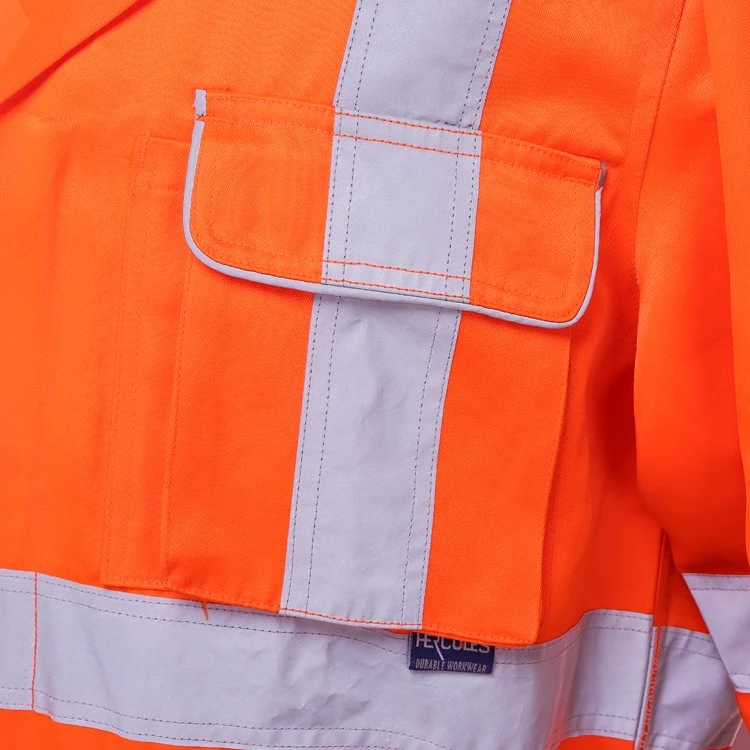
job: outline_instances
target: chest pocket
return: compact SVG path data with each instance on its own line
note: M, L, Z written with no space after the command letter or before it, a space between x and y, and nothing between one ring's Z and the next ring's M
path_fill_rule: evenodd
M483 133L299 103L199 91L183 206L184 235L196 259L189 268L181 322L163 515L162 576L167 588L211 600L373 627L420 629L470 640L522 643L533 641L540 617L544 528L565 403L571 325L581 317L591 296L597 262L602 168L598 162Z
M597 262L600 182L604 171L598 162L475 131L398 120L294 102L213 95L209 114L206 91L196 92L196 116L186 193L184 222L187 241L198 260L230 276L316 293L478 312L504 320L551 329L569 326L581 317L591 296Z

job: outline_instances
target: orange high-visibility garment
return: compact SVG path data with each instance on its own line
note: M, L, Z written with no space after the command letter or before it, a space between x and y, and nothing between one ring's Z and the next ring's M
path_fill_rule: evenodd
M738 0L301 0L195 3L173 0L0 1L0 748L391 748L397 750L717 750L731 745L743 716L750 721L750 578L744 464L750 456L750 265L750 7Z

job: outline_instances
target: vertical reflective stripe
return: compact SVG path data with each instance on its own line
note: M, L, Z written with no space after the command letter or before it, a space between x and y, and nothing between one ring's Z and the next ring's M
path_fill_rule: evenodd
M421 620L439 432L449 364L455 339L458 313L404 305L319 296L315 299L309 354L309 372L304 399L294 507L288 551L285 608L293 611L375 623L417 626Z
M101 728L128 738L188 746L320 748L391 748L395 750L550 750L570 736L591 735L634 741L646 682L652 618L642 614L605 610L590 612L572 630L549 642L529 647L497 649L493 673L485 676L407 671L404 635L276 616L233 607L209 606L207 620L199 603L105 590L39 575L36 619L33 574L0 570L0 685L0 707L31 709L32 667L36 664L33 709L62 722ZM666 629L648 748L690 750L727 746L739 724L732 688L710 638L702 634Z
M407 119L416 119L452 125L462 128L477 128L511 0L358 0L335 98L336 108Z
M726 575L686 574L684 577L694 597L733 682L737 690L750 693L750 575Z
M389 291L405 290L432 298L468 302L477 200L481 136L462 131L431 130L404 124L338 114L335 122L334 163L329 194L328 236L324 251L322 279L323 284Z
M317 297L312 318L282 605L282 611L365 623L419 628L422 617L443 403L460 319L460 312L338 297ZM334 102L337 108L322 275L323 283L384 292L399 287L435 298L467 300L474 236L481 136L476 132L510 0L358 0Z

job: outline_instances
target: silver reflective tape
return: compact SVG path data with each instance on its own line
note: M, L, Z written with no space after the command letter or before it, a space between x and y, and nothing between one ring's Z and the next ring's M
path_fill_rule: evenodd
M378 301L319 296L313 313L281 611L314 617L342 618L361 624L418 629L422 621L443 404L461 313L430 306L419 308ZM467 304L474 238L481 138L478 125L510 1L490 0L358 0L338 83L322 282L345 290Z
M417 628L421 621L441 420L449 367L457 332L459 312L407 307L403 304L348 300L319 295L314 302L297 464L282 610L310 616L327 616L363 623Z
M570 736L590 735L635 741L643 695L648 683L648 657L652 632L650 616L607 610L589 612L576 627L551 642L523 648L497 648L493 673L485 676L411 671L406 668L406 637L386 632L263 614L240 608L209 606L207 620L199 603L115 592L40 575L35 598L32 573L0 572L0 641L0 672L4 684L20 691L20 701L10 692L0 694L0 707L30 708L31 665L36 662L33 709L61 722L103 729L131 739L190 746L320 748L390 748L394 750L496 750L502 748L549 750ZM648 748L675 750L715 748L727 743L738 724L729 683L709 639L694 633L667 630Z
M421 295L429 298L468 302L477 200L481 136L463 131L453 132L340 114L337 118L328 212L328 234L325 247L322 283Z
M686 574L684 577L716 643L720 654L738 691L750 692L750 575L728 575Z
M22 572L0 573L0 705L9 708L29 709L32 704L31 690L34 665L34 574Z
M496 56L507 18L511 0L359 0L356 7L334 102L337 108L471 128L478 127Z
M695 750L699 748L723 748L732 744L741 722L735 694L712 638L704 634L678 628L664 628L662 638L654 697L654 707L650 728L653 737L671 737L674 749ZM700 693L705 693L706 701L700 700ZM650 747L662 746L654 741Z

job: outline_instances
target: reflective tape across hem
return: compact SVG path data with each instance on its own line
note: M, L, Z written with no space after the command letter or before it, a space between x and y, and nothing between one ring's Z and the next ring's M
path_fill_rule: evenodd
M638 731L653 631L649 615L607 610L589 612L575 628L553 641L524 648L497 648L492 675L411 672L407 669L405 636L265 614L240 608L209 606L207 619L200 603L115 592L29 572L0 572L0 666L0 706L46 713L57 721L103 729L131 739L183 745L243 748L392 748L398 750L494 750L501 748L548 750L569 737L589 735L634 741ZM666 628L647 747L668 750L723 747L731 742L739 722L732 687L707 635Z

